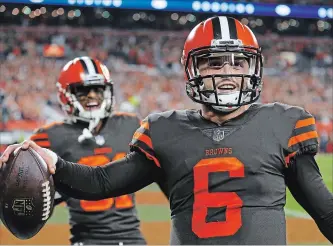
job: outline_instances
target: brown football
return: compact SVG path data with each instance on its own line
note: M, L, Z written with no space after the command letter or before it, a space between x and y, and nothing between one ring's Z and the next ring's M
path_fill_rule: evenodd
M52 175L50 174L44 161L33 149L29 148L26 150L19 149L15 156L12 154L7 162L0 168L0 217L3 223L13 235L20 239L28 239L36 235L42 228L53 212L53 208L55 189Z

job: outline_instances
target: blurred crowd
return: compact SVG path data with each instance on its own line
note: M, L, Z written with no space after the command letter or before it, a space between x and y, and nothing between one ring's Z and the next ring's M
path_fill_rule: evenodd
M113 31L101 29L68 28L36 27L18 27L9 29L3 28L0 34L0 131L9 131L19 128L33 128L47 122L61 119L63 115L58 103L55 84L61 68L67 61L77 56L88 55L101 60L109 67L115 86L115 91L117 103L117 110L135 112L143 117L152 112L157 112L172 109L191 108L199 107L190 101L185 93L185 81L183 69L179 62L183 45L187 32L126 31ZM262 46L265 59L264 80L264 87L261 99L264 103L277 101L304 107L316 116L321 145L321 151L333 152L332 108L333 82L333 47L329 38L322 38L280 37L273 34L257 37Z

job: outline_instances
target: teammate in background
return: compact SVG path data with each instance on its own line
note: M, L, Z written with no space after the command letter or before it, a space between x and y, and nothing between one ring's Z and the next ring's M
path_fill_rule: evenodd
M134 132L138 128L140 121L136 116L125 113L113 113L114 96L113 89L113 84L107 67L97 60L89 57L78 57L68 62L61 72L57 84L58 94L63 110L68 116L64 122L55 123L41 128L30 138L40 146L50 149L63 158L76 162L82 165L99 166L120 158L124 156L128 150L128 144ZM115 198L111 198L95 201L88 201L71 198L63 194L58 193L55 201L56 205L65 200L68 207L70 216L71 243L80 245L101 244L142 244L146 243L139 229L140 224L135 206L135 194L126 194ZM73 181L78 177L72 177Z
M196 102L202 104L201 110L174 110L149 115L134 134L131 144L131 151L126 157L97 168L78 165L65 160L48 150L38 147L33 141L27 141L22 144L9 146L2 157L0 164L8 159L10 153L20 146L24 148L32 147L44 158L54 176L56 187L67 195L82 199L99 199L118 196L136 191L155 181L155 172L162 171L168 188L172 220L171 231L171 244L215 244L286 244L286 230L284 209L287 185L297 200L312 217L325 237L333 243L333 196L324 184L314 157L318 149L317 133L313 116L301 108L278 103L266 104L256 104L263 86L262 77L263 68L261 51L255 36L249 28L233 18L222 16L207 19L193 28L185 42L182 59L187 79L186 88L187 95ZM72 177L77 177L74 182Z

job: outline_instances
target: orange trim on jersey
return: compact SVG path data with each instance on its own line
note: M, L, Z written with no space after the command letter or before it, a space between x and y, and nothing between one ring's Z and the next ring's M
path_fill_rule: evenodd
M137 132L135 132L133 136L133 138L134 138L142 142L143 142L152 149L153 149L151 138L143 133Z
M41 147L44 147L49 148L51 145L49 141L35 141L35 143Z
M140 147L135 145L132 145L140 149L142 153L143 152L145 154L148 159L153 160L155 164L159 167L161 167L158 159L144 150Z
M142 122L141 127L142 127L147 130L149 130L149 123L147 122Z
M41 127L42 129L46 129L51 128L51 127L57 125L61 125L65 123L63 122L53 122L49 124L47 124Z
M112 161L114 161L125 157L126 155L126 153L124 152L118 152L120 153L116 153L115 155L112 159Z
M288 165L290 161L290 157L291 158L297 154L297 151L294 152L285 157L285 163Z
M112 153L112 148L110 147L104 147L102 148L96 148L94 149L94 153L95 155L104 154Z
M43 139L48 139L48 134L46 133L38 133L33 135L29 138L32 140Z
M132 199L130 195L121 195L123 196L116 197L115 201L116 203L116 208L119 209L130 208L134 206L133 200Z
M314 125L315 123L315 119L312 117L310 118L297 121L295 128L296 129L304 127L311 125Z
M113 115L120 116L124 115L125 116L136 117L138 116L134 113L122 112L114 112Z
M298 135L290 138L288 143L288 147L292 146L296 144L310 139L317 138L318 138L318 135L316 131L312 131L308 132L301 134Z

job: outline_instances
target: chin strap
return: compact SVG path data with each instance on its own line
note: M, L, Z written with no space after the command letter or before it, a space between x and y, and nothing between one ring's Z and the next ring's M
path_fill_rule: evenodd
M81 143L85 140L94 138L93 132L94 130L97 126L100 121L100 118L97 117L89 121L89 126L88 128L84 128L82 133L78 138L78 142Z

